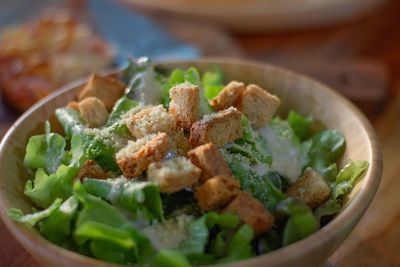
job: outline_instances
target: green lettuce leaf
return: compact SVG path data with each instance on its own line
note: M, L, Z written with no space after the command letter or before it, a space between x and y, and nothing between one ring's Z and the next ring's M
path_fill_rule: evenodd
M34 203L40 207L45 208L49 207L57 198L66 199L72 195L72 183L76 174L77 174L79 170L78 168L61 165L54 174L48 175L46 173L43 169L37 169L34 181L28 180L25 186L25 195L29 197Z
M19 209L12 208L7 211L9 217L13 220L22 223L26 224L29 228L33 226L38 222L50 216L55 210L59 208L62 202L62 200L60 199L56 199L47 209L29 214L24 215L22 211Z
M180 253L178 251L168 250L162 250L157 253L157 254L154 259L151 265L151 266L156 267L189 267L191 266L187 259Z
M305 117L293 111L290 111L287 120L293 131L300 141L303 141L307 139L311 136L312 132L312 127L313 121L312 117Z
M210 100L219 94L219 93L224 87L224 83L225 85L223 74L220 68L216 67L212 70L207 71L203 74L202 78L202 82L204 89L205 95L208 100Z
M343 134L338 130L324 130L312 137L312 144L311 148L309 152L310 160L310 166L324 177L330 176L332 175L328 175L331 170L331 165L337 162L338 159L343 155L345 148L345 140Z
M100 198L87 193L83 185L79 181L74 184L74 191L79 200L83 204L83 208L80 212L76 224L76 228L74 232L74 237L77 243L82 246L89 241L92 254L97 258L104 260L118 263L131 264L136 262L147 261L154 252L154 249L147 238L134 228L128 219L119 210Z
M136 60L131 60L131 63L125 71L123 76L126 81L128 85L126 92L126 96L131 99L136 101L143 105L149 105L151 104L156 105L161 103L163 98L163 87L160 83L158 77L159 74L155 71L153 63L147 58L140 58Z
M103 180L86 178L83 184L87 192L95 196L101 197L101 198L110 202L114 205L124 208L132 212L133 216L136 217L141 214L143 214L150 220L155 219L161 221L163 220L163 212L161 199L158 185L150 182L141 182L123 179L123 178Z
M342 206L342 199L350 192L358 178L364 175L368 168L369 164L367 161L360 160L354 161L350 160L344 167L337 175L335 180L330 182L329 185L331 188L331 194L328 200L319 206L315 211L316 216L320 219L324 216L328 216L333 215L339 212Z
M46 121L45 126L45 135L38 135L30 137L26 148L26 152L24 162L26 166L32 169L37 169L42 168L46 170L50 174L55 172L60 165L63 160L65 151L66 142L64 138L60 135L55 133L51 133L50 125L48 121Z
M189 261L192 265L200 265L235 261L248 258L253 255L252 248L250 244L254 235L252 228L246 225L239 227L239 219L235 215L227 213L219 214L210 211L191 223L188 230L188 238L182 242L179 248L179 252L183 254ZM215 238L210 235L210 231L214 231L218 231ZM211 249L207 251L207 244L211 243ZM227 234L229 230L232 234Z
M72 196L69 198L52 212L49 217L45 218L40 224L39 229L42 235L52 242L61 245L70 237L71 233L72 221L77 212L78 206L78 199L74 196Z
M67 108L60 108L55 111L57 119L63 127L67 137L70 139L75 135L79 136L83 145L85 158L88 160L91 159L96 161L102 168L116 172L119 172L119 169L115 161L114 156L116 149L112 146L108 144L100 137L91 132L86 130L87 129L83 123L78 112L74 110Z
M317 219L312 212L312 210L305 204L295 199L291 198L286 199L281 201L277 206L277 210L278 214L284 215L288 217L283 232L283 238L282 242L283 246L286 246L305 238L315 232L319 230L319 223Z
M110 126L116 123L121 117L125 113L133 108L138 106L140 104L136 101L132 100L126 96L123 96L115 103L113 108L107 121L106 126Z
M217 263L227 263L234 262L252 257L254 254L251 244L250 244L253 238L254 233L252 228L247 225L243 225L236 231L231 239L228 244L226 255L222 258L217 261Z

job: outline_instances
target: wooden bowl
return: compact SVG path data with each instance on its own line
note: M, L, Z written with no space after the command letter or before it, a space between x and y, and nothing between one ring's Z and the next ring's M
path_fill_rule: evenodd
M378 187L382 170L382 158L375 132L367 120L356 107L347 100L324 85L301 75L279 68L270 65L220 59L203 59L199 60L160 63L159 66L168 69L193 66L202 71L217 65L222 69L227 81L235 79L248 83L256 83L278 95L282 100L282 106L279 112L285 116L288 110L292 109L304 115L311 115L324 123L327 127L341 130L345 136L347 143L346 151L340 163L341 167L348 159L359 160L367 160L370 164L368 171L353 190L341 212L330 223L314 234L307 238L291 245L258 257L236 263L228 266L315 266L322 265L326 260L345 239L363 215L373 198ZM0 212L2 219L7 227L17 240L41 263L46 266L97 266L118 266L77 254L52 244L39 235L35 230L31 230L10 220L6 213L7 209L14 207L19 208L26 212L31 212L31 202L24 196L23 191L26 180L30 177L23 165L23 159L26 145L29 137L34 134L42 133L45 119L54 119L53 114L55 108L63 106L69 101L73 99L79 87L85 81L81 80L66 86L37 104L21 116L9 130L3 139L0 146L0 166L1 170L0 187Z

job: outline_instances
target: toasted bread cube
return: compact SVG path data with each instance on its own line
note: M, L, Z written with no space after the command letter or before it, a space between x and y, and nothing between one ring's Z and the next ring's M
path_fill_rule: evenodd
M240 185L239 181L235 179L231 176L225 175L220 175L209 179L203 184L196 189L195 196L198 201L198 204L201 209L206 211L208 210L212 210L223 207L229 203L240 191Z
M264 207L261 203L250 194L246 192L240 192L236 197L224 210L224 212L232 213L237 215L242 222L251 226L254 230L256 235L264 233L270 229L274 224L274 218Z
M94 74L92 74L88 81L82 89L78 97L79 102L80 101L88 97L96 97L102 101L108 111L111 111L116 101L120 98L124 91L126 87L124 83L118 79L114 77L110 76L101 76Z
M241 119L242 114L235 107L231 107L219 112L204 116L203 119L193 124L190 130L190 137L189 141L192 146L196 147L203 144L212 143L219 147L220 147L227 143L232 142L242 137L243 133Z
M162 160L165 156L169 148L168 142L168 138L166 133L159 133L155 134L149 135L135 141L128 141L128 144L116 154L117 163L122 171L125 177L130 178L134 178L142 174L148 167L151 163L157 161Z
M158 183L160 188L160 192L171 193L177 192L183 189L191 186L198 182L199 177L201 173L201 170L192 164L187 158L183 157L178 157L173 159L157 162L150 163L147 173L148 180L154 182Z
M254 128L261 128L266 127L268 122L273 116L277 110L280 105L280 99L276 96L269 93L258 86L253 84L251 84L246 87L246 89L241 95L238 101L238 109L248 118Z
M84 180L82 179L87 178L106 179L112 177L112 174L103 170L97 163L95 160L87 160L83 165L76 176L75 175L75 179Z
M188 157L191 161L191 162L202 170L202 174L200 178L200 182L204 182L208 179L220 175L226 175L231 176L232 174L230 169L222 154L219 151L215 145L210 143L203 145L199 146L193 149L188 152Z
M78 112L80 112L79 107L79 103L76 101L71 101L67 104L67 108L68 108L72 109Z
M101 126L107 121L109 114L104 105L102 101L95 97L88 97L83 100L78 104L79 106L79 111L83 119L87 124L90 128L97 128Z
M245 86L242 82L232 81L227 85L225 86L217 96L212 99L210 103L213 108L218 111L226 109L232 106L236 106L238 100L241 95L244 91L246 87Z
M170 145L170 150L174 153L179 156L186 156L188 152L191 148L188 138L185 135L183 131L179 130L178 130L168 134Z
M297 198L306 204L311 208L315 208L321 204L329 197L331 190L325 181L323 177L313 170L312 168L308 167L304 172L302 176L292 185L287 189L286 194L291 197Z
M169 107L169 112L173 117L177 126L185 129L189 129L193 123L199 119L200 113L200 93L199 88L195 85L188 83L185 83L177 85L170 90L170 97L171 99Z
M151 106L143 109L137 113L126 119L128 128L132 135L137 138L141 138L147 135L156 133L163 132L169 133L176 130L175 122L172 117L165 109L161 104L157 106Z

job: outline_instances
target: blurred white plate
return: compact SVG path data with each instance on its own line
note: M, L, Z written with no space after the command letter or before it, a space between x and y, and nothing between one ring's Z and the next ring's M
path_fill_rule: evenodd
M266 30L298 29L323 26L351 19L355 16L367 13L382 4L385 0L117 0L153 14L171 15L176 16L193 19L198 19L207 22L215 23L234 30L242 32L254 32Z

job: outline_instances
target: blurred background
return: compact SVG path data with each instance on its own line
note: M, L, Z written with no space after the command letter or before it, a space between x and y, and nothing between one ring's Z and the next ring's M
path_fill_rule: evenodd
M385 163L383 179L376 198L361 222L343 245L327 262L327 266L400 266L400 228L396 225L400 218L400 197L397 193L400 189L400 166L399 162L400 136L400 1L390 0L179 0L0 0L0 137L4 134L20 114L36 102L63 85L96 70L124 67L127 57L149 56L152 60L185 59L204 57L224 57L259 61L288 68L315 78L327 84L348 98L360 108L375 127L381 140ZM11 236L0 223L0 266L40 266Z

